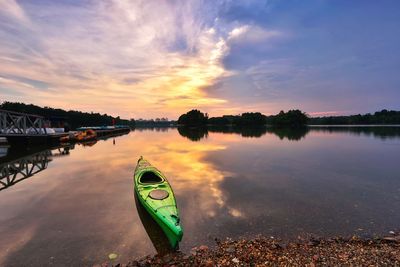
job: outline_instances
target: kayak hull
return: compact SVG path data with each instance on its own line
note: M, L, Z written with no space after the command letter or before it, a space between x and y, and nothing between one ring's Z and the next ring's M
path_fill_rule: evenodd
M182 238L183 234L183 232L181 232L181 234L175 232L171 230L171 228L166 225L164 221L160 219L160 217L155 214L151 208L149 208L141 197L138 197L140 203L146 210L160 227L163 231L167 238L172 248L177 248Z
M177 248L180 241L181 241L183 234L178 211L173 191L166 178L159 170L152 166L147 161L142 158L140 158L134 174L135 192L141 204L160 227L163 231L168 239L170 244L173 248ZM153 198L153 193L165 193L161 198ZM146 177L151 177L151 181L145 181Z

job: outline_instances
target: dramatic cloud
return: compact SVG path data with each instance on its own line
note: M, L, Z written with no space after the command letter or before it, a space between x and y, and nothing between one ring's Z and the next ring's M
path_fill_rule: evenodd
M220 62L228 50L225 40L210 27L197 19L201 14L197 14L199 7L183 3L173 5L167 2L131 1L97 2L84 6L62 4L56 5L27 3L25 7L29 11L30 19L26 17L22 7L15 2L2 2L2 34L1 49L0 86L9 100L19 100L54 106L66 107L88 110L97 110L134 116L148 116L166 114L174 115L189 108L223 104L226 100L207 96L202 89L213 84L216 79L229 75ZM20 82L22 78L33 80L52 85L45 89L32 83ZM13 19L21 21L23 25L9 27L8 21Z
M167 116L174 118L191 108L199 108L214 115L253 110L271 113L290 108L301 108L309 112L329 112L333 110L351 112L372 111L379 108L398 108L398 103L392 99L399 96L400 79L398 74L400 54L397 49L400 39L395 33L400 27L400 18L395 13L397 4L376 5L370 4L322 3L318 1L312 3L288 5L281 1L127 1L123 0L105 1L28 1L0 0L0 100L20 101L50 106L102 112L129 117L144 117ZM361 96L355 104L355 96Z

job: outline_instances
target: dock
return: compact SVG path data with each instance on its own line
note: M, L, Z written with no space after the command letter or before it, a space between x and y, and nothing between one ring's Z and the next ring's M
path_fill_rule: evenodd
M7 138L8 144L12 146L23 146L25 147L37 145L56 145L60 143L60 138L64 136L68 135L68 133L45 134L40 135L24 134L25 135L17 134L1 134L0 132L0 137L4 137Z
M114 135L117 136L123 134L129 133L130 132L130 128L115 128L113 129L98 130L94 129L95 133L96 131L97 136L101 138L102 137L109 137Z
M21 146L25 147L37 145L47 145L51 146L60 144L60 138L69 135L69 132L60 133L56 133L50 128L46 128L46 121L44 117L36 115L4 110L0 110L0 140L7 143L12 146ZM94 126L96 127L83 127L76 129L81 131L89 129L94 130L100 139L107 137L122 135L130 132L130 128L126 126L104 126L100 127Z
M5 138L9 145L18 146L27 146L43 144L47 145L51 145L58 144L61 137L67 135L67 133L58 133L50 132L50 129L45 127L46 126L46 122L44 117L36 115L17 112L4 110L0 110L0 139L4 140Z

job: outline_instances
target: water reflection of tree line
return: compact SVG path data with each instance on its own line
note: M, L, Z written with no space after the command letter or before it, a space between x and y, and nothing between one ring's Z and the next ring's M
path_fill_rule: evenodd
M308 133L309 129L305 127L301 128L269 128L265 126L255 127L243 127L221 126L210 126L206 127L179 127L178 130L179 134L193 141L198 141L202 139L207 137L209 132L214 133L234 134L238 134L243 137L250 138L258 138L268 133L275 134L281 139L295 140L299 140L305 136Z
M178 130L179 134L182 136L186 137L192 141L198 141L208 136L208 131L207 127L179 127Z
M179 127L178 130L179 134L193 141L198 141L208 136L209 132L214 133L234 134L238 134L244 137L249 137L258 138L268 133L278 136L281 140L286 139L292 141L298 141L305 137L310 131L315 131L333 133L341 133L341 132L359 135L371 136L383 139L392 139L400 137L400 127L350 127L346 126L340 127L315 127L317 126L309 127L290 128L280 127L270 127L266 126L256 127L243 127L221 126L209 126L207 127Z
M400 126L390 126L354 126L356 127L350 126L313 126L309 128L313 131L332 133L347 133L360 136L360 135L369 136L375 137L383 140L388 139L395 139L400 138Z

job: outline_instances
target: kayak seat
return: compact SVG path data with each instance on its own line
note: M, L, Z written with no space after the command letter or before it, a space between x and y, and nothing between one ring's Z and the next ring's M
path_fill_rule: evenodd
M154 173L150 171L148 171L143 174L140 179L140 183L144 184L148 184L159 183L163 181L161 177L160 177Z

